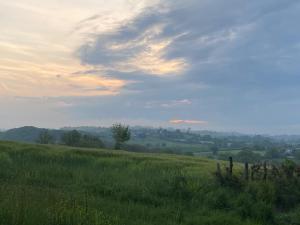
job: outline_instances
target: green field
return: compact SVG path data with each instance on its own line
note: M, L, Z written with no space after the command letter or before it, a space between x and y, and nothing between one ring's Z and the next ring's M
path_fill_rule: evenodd
M0 225L7 225L151 225L203 225L235 225L244 224L248 225L265 224L300 224L279 222L281 218L298 218L294 210L277 214L269 197L262 199L269 191L268 186L258 190L256 185L249 189L254 192L250 195L243 190L219 186L213 175L216 162L206 159L195 157L155 154L141 154L107 150L91 150L58 146L47 146L0 142Z
M128 142L131 144L136 144L144 146L146 146L149 144L151 144L150 148L151 148L172 149L182 153L189 152L193 152L193 153L209 151L209 147L205 145L197 144L184 143L172 141L164 140L162 140L158 138L146 138L144 139L134 139ZM163 147L161 146L164 145Z

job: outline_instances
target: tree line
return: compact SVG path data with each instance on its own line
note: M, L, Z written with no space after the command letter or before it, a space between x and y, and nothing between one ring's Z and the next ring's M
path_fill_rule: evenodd
M59 144L75 147L98 148L104 148L105 146L104 142L98 137L95 136L90 134L80 132L76 130L71 130L73 131L65 131L60 139ZM118 150L122 148L125 142L129 141L131 137L131 132L129 126L121 124L122 123L117 123L112 125L111 130L112 136L114 140L115 144L114 145L114 149ZM37 140L37 143L42 144L55 144L55 139L51 133L50 131L45 129L45 130L41 131Z

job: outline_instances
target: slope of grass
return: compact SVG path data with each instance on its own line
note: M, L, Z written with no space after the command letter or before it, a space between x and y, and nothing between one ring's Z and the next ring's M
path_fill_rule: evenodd
M0 142L0 225L130 225L173 225L177 224L192 225L202 224L211 225L267 224L269 210L268 205L260 204L261 214L245 215L243 203L245 196L237 194L235 190L218 186L212 175L215 169L215 162L200 158L158 154L138 154L119 151L77 149L58 146L45 146L13 143L9 142Z

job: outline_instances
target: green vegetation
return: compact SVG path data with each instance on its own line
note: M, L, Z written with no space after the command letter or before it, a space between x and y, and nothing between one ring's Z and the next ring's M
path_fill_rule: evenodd
M74 148L58 146L20 144L0 141L0 225L132 225L203 225L257 225L262 224L294 225L299 224L299 181L289 182L283 179L277 183L269 182L256 182L244 183L235 179L222 185L215 177L216 163L212 160L194 157L159 154L139 154L120 151ZM241 165L234 164L235 177L241 176ZM295 167L293 163L285 165L287 170Z
M62 137L62 143L68 146L76 147L95 148L103 148L104 146L103 142L98 138L87 134L82 134L79 132L75 130L72 131L66 132L65 132Z
M127 126L120 124L113 124L113 125L111 129L113 137L115 141L115 149L120 149L125 142L130 140L131 136L131 132L130 131L129 126Z
M49 131L50 130L43 130L45 131L41 131L39 135L39 137L37 141L37 143L44 144L49 144L53 143L54 140Z
M0 132L0 140L19 141L23 142L47 144L51 143L69 145L69 146L99 148L103 147L111 149L117 148L121 148L128 151L143 153L163 153L207 157L223 160L230 156L234 156L235 161L251 163L264 160L278 161L279 162L287 158L300 161L300 136L276 136L244 135L233 133L226 133L203 131L180 130L159 128L130 127L130 141L127 136L121 143L118 136L114 135L111 128L97 127L89 127L63 128L59 130L47 129L32 127L23 127ZM81 139L79 143L76 144L78 137L72 140L72 132ZM120 125L126 130L127 126Z
M300 146L300 139L289 139L282 137L271 137L256 135L244 135L232 133L226 133L203 131L192 131L189 129L185 130L157 128L137 127L131 127L130 130L131 135L130 139L127 143L126 149L129 150L134 148L136 152L167 152L177 154L211 155L216 150L221 153L221 152L249 150L255 151L264 152L272 148L283 150L292 145L293 148ZM65 132L76 130L82 134L86 134L91 135L100 139L104 142L105 146L109 148L114 148L116 143L111 128L99 127L71 127L58 130L48 130L49 134L53 137L53 143L62 143L62 138ZM45 129L33 127L22 127L20 128L12 129L4 132L0 132L0 140L6 140L28 142L35 143L39 138L40 133L45 131ZM126 146L122 143L122 149Z
M229 158L227 157L234 155L235 160L239 162L244 162L253 163L258 162L264 158L262 155L253 151L248 150L244 150L242 151L238 151L238 152L234 154L231 152L224 152L220 154L219 154L218 158L221 160L225 160Z

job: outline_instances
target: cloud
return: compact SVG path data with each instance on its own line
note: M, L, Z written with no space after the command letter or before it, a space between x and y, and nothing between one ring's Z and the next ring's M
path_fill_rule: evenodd
M192 104L192 101L187 99L184 99L180 100L172 100L164 102L162 101L154 101L146 102L145 108L151 109L154 108L175 108L188 106Z
M164 39L159 38L164 28L165 24L148 24L148 27L140 27L141 23L135 24L134 23L127 26L121 27L114 32L98 36L95 40L80 47L78 54L83 63L93 65L100 65L108 68L112 68L117 71L122 72L133 72L137 71L154 75L179 74L187 67L186 62L181 58L171 59L167 60L164 56L169 45L174 41L172 38ZM147 26L145 23L143 26Z
M84 64L108 66L119 72L132 72L137 71L149 74L183 73L187 75L195 69L200 71L210 65L223 64L235 64L244 59L250 60L256 57L266 57L268 45L262 48L266 44L273 45L264 41L269 32L260 29L269 24L268 20L275 15L284 14L293 5L298 6L297 1L292 0L283 2L279 0L241 2L237 0L230 3L223 1L204 1L190 0L183 3L179 1L164 1L164 4L146 10L130 21L110 32L94 34L94 39L82 45L78 50L78 55ZM261 32L262 36L257 36L257 32ZM252 43L254 48L247 46ZM242 55L242 49L247 51ZM274 48L269 47L273 53ZM275 29L276 33L280 31Z
M299 31L295 28L299 19L300 3L294 0L283 1L279 0L253 1L243 2L238 0L230 1L207 0L201 1L196 0L180 1L164 1L157 7L147 9L134 18L113 31L106 33L95 33L92 42L84 43L78 51L78 55L82 62L92 66L106 68L106 75L114 78L137 81L124 86L119 99L130 99L131 107L136 108L137 112L136 116L158 120L170 118L195 118L199 113L209 122L208 126L212 129L228 129L246 131L264 130L268 128L275 130L274 124L282 125L293 123L292 117L283 116L290 114L287 108L277 109L277 101L287 102L291 100L297 100L300 88L299 65L296 60L300 57L299 44ZM161 43L166 43L156 56L156 62L140 56L147 52L150 45ZM180 66L174 66L175 70L163 71L157 65L165 65L158 60L165 62L178 62ZM174 99L191 99L193 103L179 106ZM166 76L152 77L153 74L167 75L176 74L180 76ZM148 64L146 70L142 65Z
M0 13L2 16L0 23L2 30L0 40L0 96L19 96L36 97L43 96L50 97L75 96L79 97L83 96L118 95L121 89L130 82L105 76L105 70L95 74L90 74L87 76L83 73L73 74L77 71L84 71L94 69L89 66L82 65L78 59L73 54L75 48L81 44L82 39L97 31L109 31L113 27L117 26L126 20L131 19L151 2L147 0L142 0L137 3L127 0L114 0L109 2L99 1L90 1L76 0L71 2L65 1L45 1L41 2L34 0L27 0L25 4L23 0L16 0L11 2L0 0ZM97 17L89 18L83 21L82 19L87 17L97 12ZM95 28L95 23L99 25Z
M192 103L192 101L187 99L184 99L180 100L173 100L167 103L161 103L160 106L166 108L172 108L182 106L191 105Z
M299 74L300 42L300 33L297 28L300 17L300 3L296 0L260 0L246 1L234 0L230 1L220 0L165 0L150 7L140 7L132 13L126 6L126 10L122 10L125 4L117 4L116 0L109 2L111 9L119 8L110 14L95 10L100 3L80 2L80 7L68 8L67 13L61 8L59 17L52 21L50 15L47 20L51 29L44 32L41 39L39 34L15 30L6 41L7 29L3 29L0 44L2 54L0 70L0 95L9 96L16 95L33 96L42 95L56 97L72 106L64 108L73 121L121 121L136 121L149 124L168 125L169 118L196 118L200 115L208 122L205 127L211 129L256 132L263 131L280 132L285 127L293 127L293 124L300 124L299 111L300 78ZM20 13L9 13L4 21L25 21L44 31L48 27L40 20L36 19L38 14L22 16L22 20L11 17ZM69 17L69 22L81 21L72 34L76 36L76 44L70 35L66 37L65 25L57 25ZM74 13L83 6L85 10L80 15ZM86 10L88 4L93 4L93 11ZM71 49L75 52L72 59L67 58L71 55ZM52 40L60 40L64 37L56 46ZM37 25L29 21L40 21ZM81 20L85 15L87 20ZM76 14L76 19L71 16Z
M205 121L197 120L183 120L176 119L168 121L172 124L182 124L197 125L205 125L209 122Z
M18 68L0 66L3 72L0 75L0 96L13 96L36 97L44 96L49 97L76 96L88 96L111 95L117 95L122 88L130 82L126 81L97 75L91 75L87 76L83 74L74 75L66 73L70 68L66 67L66 72L58 76L55 72L51 70L44 72L38 68L32 67L31 71L28 71L28 67L24 66L21 63ZM22 79L19 79L19 72L24 71ZM39 81L35 79L39 76ZM42 72L44 76L40 76Z

